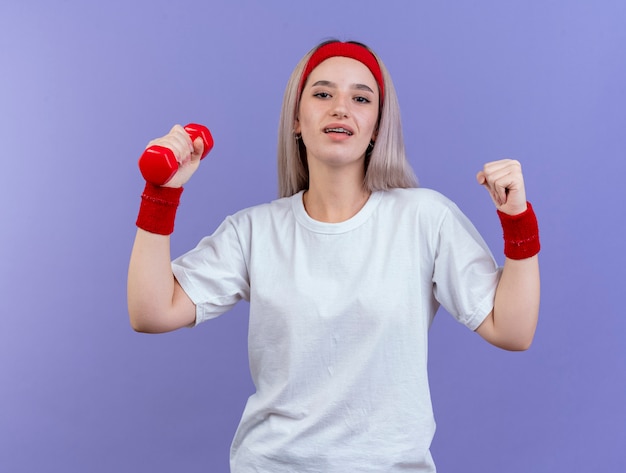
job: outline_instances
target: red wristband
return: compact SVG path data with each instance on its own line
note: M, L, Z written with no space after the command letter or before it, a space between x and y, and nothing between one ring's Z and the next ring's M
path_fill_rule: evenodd
M177 209L183 189L182 187L178 188L162 187L147 182L143 193L141 197L141 204L136 224L138 227L151 233L166 235L170 235L174 229L174 223Z
M509 215L497 210L503 229L504 243L504 253L506 257L517 260L529 258L539 253L540 247L539 233L537 219L531 204L527 202L527 210L517 215Z

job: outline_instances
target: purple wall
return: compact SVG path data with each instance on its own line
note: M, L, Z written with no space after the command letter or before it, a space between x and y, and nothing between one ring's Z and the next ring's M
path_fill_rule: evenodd
M508 353L491 347L442 312L431 329L431 379L438 430L432 450L441 472L505 472L626 471L626 318L617 297L626 282L624 188L626 153L626 5L625 1L549 1L404 2L405 6L363 0L304 3L288 1L188 2L109 0L105 2L3 0L0 6L0 126L3 202L0 218L0 472L226 472L230 440L251 387L246 358L247 305L197 329L157 336L133 333L126 312L126 272L142 184L135 161L149 139L167 132L172 124L199 121L211 127L217 146L186 189L173 240L173 254L181 254L234 210L274 198L276 128L283 89L293 66L310 47L329 36L365 41L378 51L393 75L401 101L408 151L423 186L434 188L454 199L476 224L496 253L501 255L500 229L490 200L473 178L483 162L512 156L523 161L529 196L541 220L543 295L540 326L532 349L524 353Z

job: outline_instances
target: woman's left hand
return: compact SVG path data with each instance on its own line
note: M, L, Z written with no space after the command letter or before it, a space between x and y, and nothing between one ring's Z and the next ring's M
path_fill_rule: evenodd
M484 186L488 191L497 209L504 213L511 215L516 215L523 212L527 209L527 203L521 165L519 161L508 159L496 161L485 164L482 170L478 172L476 176L478 183Z

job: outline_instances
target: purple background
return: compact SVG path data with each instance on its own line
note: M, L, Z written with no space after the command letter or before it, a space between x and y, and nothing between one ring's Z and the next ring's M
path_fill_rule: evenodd
M474 175L484 162L511 156L523 161L528 192L541 221L543 294L540 325L533 347L526 353L508 353L489 346L442 311L433 325L430 352L432 389L438 429L432 449L440 472L487 472L626 471L626 319L618 299L626 281L624 187L626 148L626 1L490 1L404 2L356 1L311 2L111 0L105 2L2 0L0 7L0 134L2 165L0 223L0 472L227 472L229 445L251 386L246 355L247 304L200 328L157 336L133 333L126 312L126 274L142 183L135 161L149 140L168 131L173 123L201 122L211 127L217 146L186 189L173 240L174 256L190 248L231 212L276 197L275 148L278 116L286 79L301 56L317 42L331 36L367 42L380 54L393 75L401 102L407 148L422 185L439 190L460 204L501 260L500 227L487 193L474 183Z

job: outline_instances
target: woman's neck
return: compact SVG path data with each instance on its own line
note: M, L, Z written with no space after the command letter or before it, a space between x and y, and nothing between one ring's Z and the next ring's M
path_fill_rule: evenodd
M336 175L331 178L321 179L310 178L309 189L303 194L303 202L308 215L315 220L330 223L337 223L345 221L357 214L367 202L372 193L363 186L363 177L357 179L346 176Z

